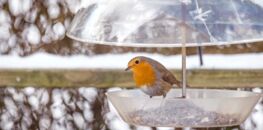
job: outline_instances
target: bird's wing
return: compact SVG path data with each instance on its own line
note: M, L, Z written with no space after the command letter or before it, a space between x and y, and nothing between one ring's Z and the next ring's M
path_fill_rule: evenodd
M175 84L179 87L181 87L181 82L176 79L174 75L161 64L158 62L154 60L151 61L154 66L154 68L158 71L156 71L158 76L164 81L172 85Z
M163 80L173 85L174 84L175 84L179 87L181 87L181 82L177 80L173 74L169 71L165 71L167 72L163 73L162 78Z

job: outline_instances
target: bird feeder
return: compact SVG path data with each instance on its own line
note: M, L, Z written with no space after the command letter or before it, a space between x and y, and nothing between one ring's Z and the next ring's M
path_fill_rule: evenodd
M227 90L193 89L186 89L186 48L196 46L222 45L248 43L263 41L263 7L257 3L250 0L98 0L87 7L78 11L68 29L67 36L73 39L87 43L136 47L182 47L182 91L179 89L172 89L164 100L162 97L155 97L151 99L139 90L124 90L116 92L108 92L107 96L119 113L123 120L130 124L149 126L191 127L217 127L239 125L246 119L261 96L262 95L250 92ZM187 98L177 98L182 96Z

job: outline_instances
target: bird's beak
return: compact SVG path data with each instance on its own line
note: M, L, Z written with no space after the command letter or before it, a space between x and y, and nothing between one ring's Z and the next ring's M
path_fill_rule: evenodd
M133 66L129 66L124 70L126 71L130 70L132 67Z

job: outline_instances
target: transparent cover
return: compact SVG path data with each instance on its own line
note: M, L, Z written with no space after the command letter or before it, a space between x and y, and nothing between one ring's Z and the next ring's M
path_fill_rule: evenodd
M84 42L116 45L123 46L163 47L178 47L182 46L182 43L186 43L186 46L222 45L227 44L246 43L262 41L263 39L263 2L254 0L98 0L90 4L87 8L79 10L75 16L68 30L67 35L71 38Z
M262 94L255 93L242 91L220 90L210 89L188 89L186 99L180 98L181 94L181 89L172 89L168 94L166 98L160 97L156 97L150 98L146 95L140 90L127 90L112 92L108 92L107 96L110 101L117 110L123 120L130 124L146 126L167 127L218 127L240 125L249 115L260 98L261 98Z

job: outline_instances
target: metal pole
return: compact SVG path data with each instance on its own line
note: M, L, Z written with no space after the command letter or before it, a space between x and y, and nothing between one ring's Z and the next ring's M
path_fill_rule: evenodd
M186 96L186 82L187 84L186 77L186 34L185 23L186 11L186 7L185 3L182 2L182 77L181 75L182 79L182 97L185 98Z
M198 54L199 56L200 66L203 66L203 50L201 46L197 47Z
M185 41L182 45L182 97L185 98L186 96L186 81L187 83L186 78L186 50Z

